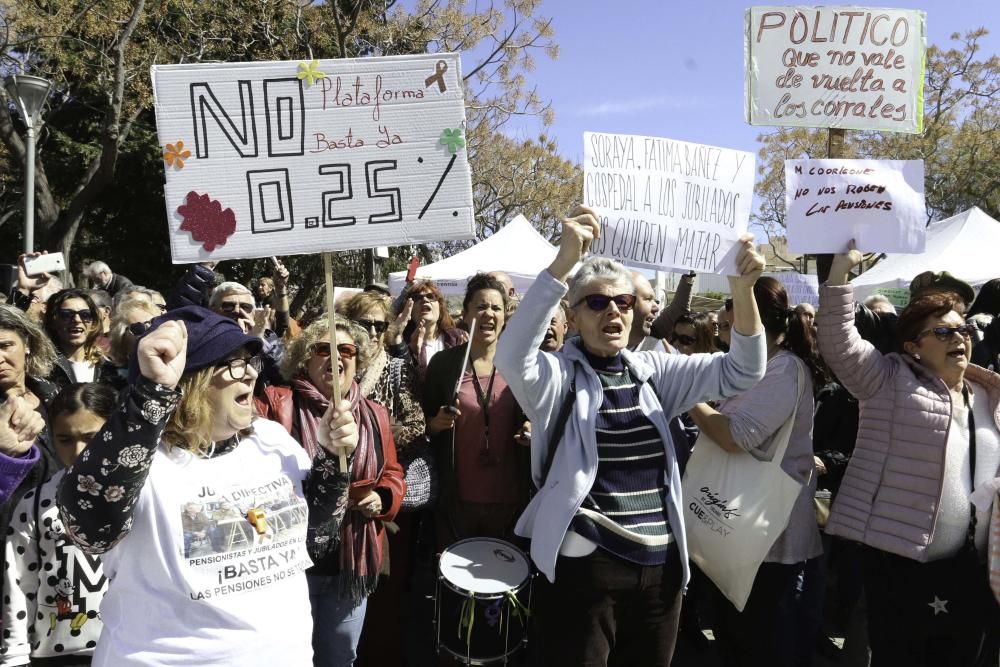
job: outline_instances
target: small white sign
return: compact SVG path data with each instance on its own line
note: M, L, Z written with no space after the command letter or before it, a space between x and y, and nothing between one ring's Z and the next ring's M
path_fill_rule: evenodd
M818 308L819 304L819 290L818 279L815 274L804 274L794 271L783 271L763 274L769 276L781 282L787 292L789 305L794 308L797 304L808 303Z
M584 137L584 203L599 213L603 236L591 247L591 252L631 265L656 269L735 274L735 243L747 229L752 201L756 159L752 153L661 138L585 132Z
M854 239L859 251L916 254L924 252L927 219L923 192L924 174L923 161L875 160L787 160L785 164L786 186L786 221L789 251L797 253L839 253L847 251L849 240Z
M849 6L765 6L746 9L745 55L746 59L746 117L749 124L760 125L891 131L922 134L923 130L923 87L926 45L926 14L919 10L866 8Z
M158 132L166 171L165 195L173 263L311 253L474 237L474 214L464 132L465 113L461 65L458 53L296 62L260 62L153 66L152 74Z

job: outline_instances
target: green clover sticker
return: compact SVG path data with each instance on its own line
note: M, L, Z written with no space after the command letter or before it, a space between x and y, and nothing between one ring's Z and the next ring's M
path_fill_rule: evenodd
M297 79L302 80L306 80L310 88L315 82L326 78L326 74L319 70L319 60L314 60L308 64L303 62L298 65Z
M457 128L453 129L444 129L438 143L445 145L448 151L453 154L457 153L457 151L465 146L465 141L462 135L462 128Z

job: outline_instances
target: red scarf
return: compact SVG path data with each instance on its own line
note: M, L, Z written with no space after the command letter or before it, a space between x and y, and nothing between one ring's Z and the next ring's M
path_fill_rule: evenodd
M382 544L379 538L375 519L366 518L360 511L349 510L342 524L339 554L341 597L359 601L372 593L376 587L382 563ZM378 460L375 450L377 425L371 409L364 400L356 382L352 382L347 396L359 435L351 466L351 483L378 480L381 471L377 468ZM318 437L320 420L331 402L303 375L292 380L292 387L298 396L297 407L301 441L310 457L314 458L320 445Z

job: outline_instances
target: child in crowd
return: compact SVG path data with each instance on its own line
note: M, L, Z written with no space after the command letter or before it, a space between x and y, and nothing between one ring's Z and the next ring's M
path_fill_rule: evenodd
M89 665L102 627L98 612L107 584L99 556L84 554L65 537L55 500L56 491L65 469L25 495L14 511L5 551L3 626L0 665L49 664L49 659L57 659L60 666ZM63 466L71 465L111 414L116 404L116 393L108 384L73 384L62 390L49 408L54 448ZM104 493L115 493L110 487Z

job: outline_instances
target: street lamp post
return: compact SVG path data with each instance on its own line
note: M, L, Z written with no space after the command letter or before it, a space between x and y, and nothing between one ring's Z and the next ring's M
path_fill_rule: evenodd
M29 253L33 252L34 234L34 183L36 134L41 127L41 112L51 87L51 82L43 78L26 75L12 75L5 78L4 85L8 95L17 108L27 128L25 179L24 252Z

